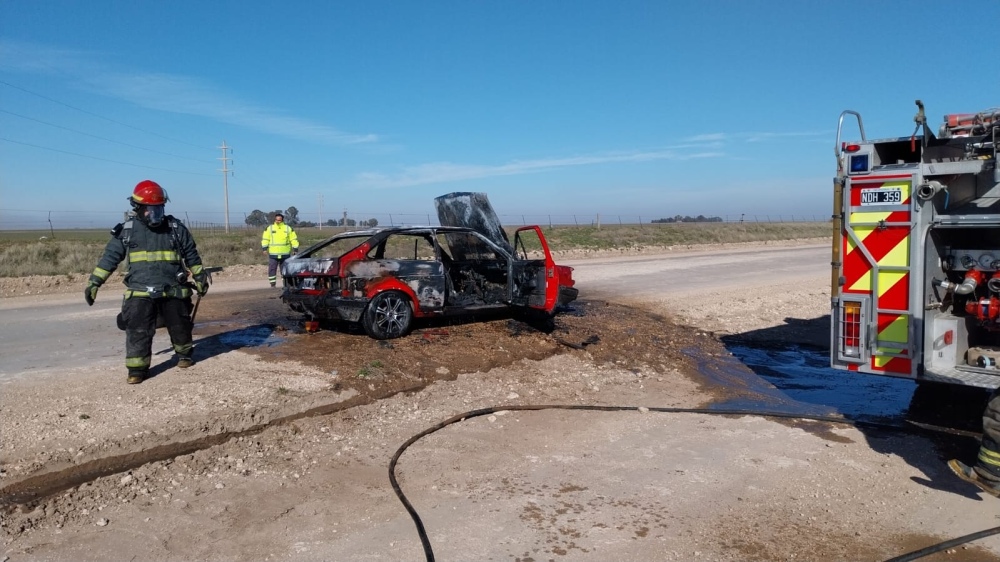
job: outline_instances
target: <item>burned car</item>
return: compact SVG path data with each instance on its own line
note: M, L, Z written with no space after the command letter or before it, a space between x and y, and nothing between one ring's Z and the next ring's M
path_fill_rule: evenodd
M281 273L286 284L281 298L293 310L305 314L309 320L336 320L360 323L368 335L376 339L392 339L407 334L414 318L467 314L493 309L506 309L538 317L551 317L557 308L577 298L571 267L555 265L540 226L526 226L518 229L511 245L483 193L455 193L437 198L439 219L443 226L417 226L370 229L341 233L308 248L284 262Z

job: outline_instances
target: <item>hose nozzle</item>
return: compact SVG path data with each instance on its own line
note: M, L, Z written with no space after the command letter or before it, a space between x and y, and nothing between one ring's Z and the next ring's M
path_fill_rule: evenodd
M945 279L941 280L935 278L931 280L932 286L940 288L947 292L955 291L958 286L956 283L949 281Z

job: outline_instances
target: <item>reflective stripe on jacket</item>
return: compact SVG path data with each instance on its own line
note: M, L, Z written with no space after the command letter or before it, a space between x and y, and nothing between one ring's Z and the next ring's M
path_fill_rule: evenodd
M152 228L141 221L134 219L116 227L97 266L90 277L91 283L102 285L121 262L125 261L127 269L123 280L126 286L126 298L139 296L187 298L192 292L181 283L188 269L193 274L199 274L204 270L194 239L185 226L171 216L167 216L160 226Z
M297 249L299 245L295 231L286 224L279 225L275 223L266 228L263 234L261 244L262 248L268 251L270 255L287 255L291 253L292 249Z

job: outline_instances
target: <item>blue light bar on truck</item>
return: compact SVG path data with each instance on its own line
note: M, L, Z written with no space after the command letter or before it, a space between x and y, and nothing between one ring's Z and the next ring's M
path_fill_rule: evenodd
M859 173L866 173L870 171L870 154L854 154L850 156L850 164L849 171L854 174Z

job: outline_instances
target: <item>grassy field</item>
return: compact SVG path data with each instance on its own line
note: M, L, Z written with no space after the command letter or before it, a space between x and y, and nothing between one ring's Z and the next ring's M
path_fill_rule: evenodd
M543 227L543 231L552 250L569 250L580 249L603 250L646 247L786 240L828 237L831 228L829 223L667 223L634 225L574 226ZM32 275L61 275L73 273L89 273L95 266L109 237L107 230L59 230L55 231L0 231L0 277L22 277ZM267 263L260 250L260 233L255 231L220 232L195 230L193 234L204 262L207 266L218 267ZM300 247L304 248L343 230L335 227L297 229ZM507 230L512 239L514 228Z

